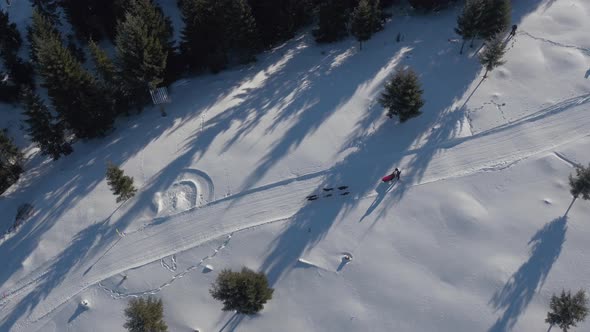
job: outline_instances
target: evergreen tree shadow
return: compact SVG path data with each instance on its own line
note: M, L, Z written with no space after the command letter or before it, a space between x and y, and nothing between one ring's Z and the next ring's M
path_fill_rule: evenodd
M503 314L499 317L495 323L488 331L493 332L510 331L517 321L519 317L526 309L535 294L543 285L553 265L559 256L565 239L567 217L563 216L555 219L547 224L534 235L528 243L531 247L530 256L528 260L515 272L504 286L502 290L496 292L490 301L495 310L504 310Z
M454 52L444 37L446 32L423 29L438 20L446 21L456 13L448 12L435 17L412 17L411 31L417 31L417 35L406 35L406 40L411 43L411 53L405 53L399 64L388 66L387 62L380 64L392 72L396 67L408 65L421 70L420 80L423 84L425 104L422 115L403 124L388 120L380 110L372 110L357 122L354 130L339 151L352 151L327 171L322 184L316 188L310 188L310 192L316 192L325 187L347 185L351 193L347 196L336 196L329 200L320 200L308 203L295 214L283 232L270 245L267 257L260 268L267 273L270 285L276 285L282 277L306 251L322 240L333 225L339 214L346 213L358 205L360 200L373 193L382 176L390 173L401 161L418 141L432 150L416 158L413 164L402 170L402 178L389 194L383 193L383 200L388 199L388 205L394 204L412 184L417 182L427 166L429 159L435 155L440 143L453 137L457 130L457 124L462 115L453 105L460 100L477 74L480 66L473 62L464 63ZM361 84L365 86L377 86L376 96L388 75L384 75L378 84L370 83L374 77ZM281 158L283 153L271 150L263 161ZM377 44L384 43L377 35L366 44L365 50L370 50L372 42ZM252 174L259 178L268 167L265 163ZM446 77L455 77L441 86L440 80ZM287 143L277 142L286 145L293 137L285 134L283 138ZM377 210L375 203L370 212ZM441 50L436 54L432 49ZM384 119L376 125L379 118ZM456 69L460 60L461 67ZM380 69L371 71L379 73Z
M31 315L41 302L57 287L61 285L71 271L80 266L86 263L85 258L100 249L99 243L106 238L110 238L114 230L102 224L97 223L90 226L79 232L73 239L70 245L60 254L45 264L33 274L39 275L34 280L32 284L32 290L28 292L26 296L18 301L18 303L0 322L0 331L10 331L19 318L27 315ZM36 312L36 315L42 315L50 313L41 308L41 313ZM27 284L16 284L20 288L28 288ZM75 319L75 315L70 319Z

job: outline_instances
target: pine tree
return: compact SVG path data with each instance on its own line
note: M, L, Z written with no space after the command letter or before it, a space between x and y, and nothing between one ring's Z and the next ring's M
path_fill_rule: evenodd
M457 27L455 28L455 32L462 37L463 40L460 52L462 54L464 46L467 40L471 39L472 40L477 36L478 32L478 23L480 19L482 13L483 5L482 0L466 0L465 4L461 13L457 19Z
M124 312L126 319L124 326L129 332L165 332L169 330L163 319L163 304L160 298L157 300L150 296L146 300L143 298L134 298L129 301L127 307Z
M30 136L32 141L36 143L40 149L42 154L50 156L55 160L59 159L63 155L69 155L73 150L70 144L66 141L63 124L58 122L56 118L52 115L50 111L37 94L26 88L23 92L23 100L25 109L23 113L26 117L25 122L28 126L27 131Z
M114 114L106 93L97 82L82 66L64 46L56 34L37 31L37 25L33 24L31 34L36 47L34 51L36 55L38 71L43 80L42 86L46 88L54 108L66 126L79 138L91 138L103 135L111 128L114 120Z
M497 35L506 31L510 25L511 19L511 0L483 0L483 6L480 18L478 22L478 35L488 41L495 38Z
M222 311L236 311L237 313L251 315L261 311L268 300L272 299L273 289L268 286L268 281L264 273L257 273L245 267L239 272L233 272L230 270L225 270L221 271L211 289L210 290L212 297L217 300L223 301L224 306Z
M551 310L547 315L546 322L552 326L556 325L566 332L572 327L576 327L578 323L583 321L588 314L588 298L587 298L584 290L579 290L573 297L570 291L566 293L563 289L560 296L552 295L550 305Z
M92 60L93 60L97 77L101 80L111 85L116 85L117 69L115 65L104 50L102 49L91 39L89 42L89 48Z
M172 35L172 28L170 20L164 16L160 8L155 5L151 0L130 0L130 7L126 13L123 21L119 22L117 29L116 43L117 55L117 63L124 87L125 93L129 100L134 100L134 106L140 110L149 100L149 89L157 87L163 82L167 65L168 54L172 47L171 39Z
M503 59L506 51L506 46L501 35L497 35L497 36L488 41L484 50L480 53L479 58L481 64L485 67L486 71L483 78L487 77L488 72L501 65L505 63Z
M118 203L122 201L125 201L134 196L137 190L133 185L133 177L125 176L123 170L113 164L109 163L106 174L107 182L110 187L113 194L117 196L116 201Z
M397 72L385 86L385 90L380 97L379 101L382 106L387 109L387 116L391 118L395 115L399 117L400 122L404 122L411 118L415 117L421 114L420 110L424 103L422 98L423 90L422 90L416 74L410 69L405 69Z
M359 42L360 48L362 51L362 42L369 40L374 33L382 29L383 25L381 12L379 8L379 0L361 0L358 5L353 11L351 19L351 33Z
M327 43L337 41L349 35L347 29L351 11L353 7L353 2L344 0L324 0L319 4L318 23L318 27L313 32L316 42L321 43Z
M31 21L31 25L27 29L27 38L29 42L30 46L30 57L33 62L38 62L37 56L38 50L41 45L40 45L43 41L48 40L54 38L61 40L61 36L50 19L41 12L36 9L33 13Z
M18 180L23 170L22 164L23 160L23 156L22 154L12 140L8 136L6 131L2 130L0 133L0 193L2 193Z
M590 164L586 168L582 166L576 167L576 176L569 175L570 190L571 194L577 199L581 195L584 200L590 200Z
M188 60L189 66L194 69L208 68L216 72L222 69L229 63L231 54L243 54L247 60L252 59L254 53L258 48L258 34L255 21L248 3L244 0L184 0L181 9L185 26L182 35L181 51L184 58Z
M112 60L103 49L101 49L93 40L89 40L89 48L91 57L95 70L95 76L107 95L107 99L116 114L128 113L131 102L127 99L128 97L125 93L123 84L120 73L118 71L116 66Z

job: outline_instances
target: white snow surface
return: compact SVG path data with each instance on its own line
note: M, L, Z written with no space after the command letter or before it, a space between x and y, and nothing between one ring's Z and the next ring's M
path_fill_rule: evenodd
M123 310L129 298L153 294L163 299L165 319L172 331L545 331L550 295L565 289L587 289L590 285L590 263L584 251L588 250L590 202L579 199L572 204L567 178L576 165L590 163L590 2L583 0L520 0L513 3L513 20L520 28L510 43L505 62L482 81L483 73L472 48L460 57L453 30L458 7L425 16L397 15L360 50L352 38L330 45L316 45L308 32L260 56L256 63L224 72L181 80L170 86L172 101L164 118L155 107L146 109L142 114L119 120L115 132L103 139L75 143L73 154L53 163L28 147L27 171L17 183L0 197L0 233L11 226L19 204L32 203L36 212L18 231L0 242L0 331L124 331ZM207 291L220 270L244 267L266 272L275 294L260 314L248 317L226 313ZM377 100L385 81L397 68L412 67L422 80L426 104L421 116L401 124L387 118ZM135 181L137 196L117 205L104 177L107 161L119 164ZM13 0L11 11L22 29L31 11L27 1ZM0 104L1 126L18 127L18 109ZM379 182L397 166L402 170L401 181L390 186ZM175 14L174 3L162 2L166 13ZM590 331L590 322L583 322L575 330ZM310 202L304 197L317 193L321 198ZM403 43L394 41L398 32L405 34Z

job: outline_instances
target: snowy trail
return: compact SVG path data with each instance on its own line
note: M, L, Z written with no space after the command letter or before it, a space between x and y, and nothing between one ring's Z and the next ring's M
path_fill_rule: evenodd
M55 288L33 308L26 320L14 326L15 330L35 330L57 309L68 300L85 289L123 271L153 262L238 231L290 218L306 204L305 196L322 184L326 170L254 189L212 202L204 207L168 217L113 241L119 241L109 251L86 261L73 268ZM585 99L578 99L574 106L568 105L568 112L550 112L541 116L518 121L498 129L480 133L470 137L452 140L437 146L425 146L406 153L401 160L401 166L405 171L404 178L410 179L408 185L418 185L479 172L503 169L533 155L553 150L558 146L589 135L590 115ZM0 304L0 318L5 319L23 299L43 285L43 280L48 271L40 268L37 273L19 283ZM421 166L420 174L413 173L414 164L427 163ZM369 194L360 199L373 196Z

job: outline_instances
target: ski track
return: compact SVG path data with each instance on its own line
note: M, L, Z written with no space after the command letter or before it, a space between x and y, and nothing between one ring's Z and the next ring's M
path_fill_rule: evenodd
M517 34L520 34L525 35L533 39L540 41L559 47L573 49L583 52L585 55L590 56L590 50L589 48L585 48L574 45L565 44L558 42L553 41L545 38L535 36L525 31L522 31Z
M217 238L228 236L236 232L270 223L288 220L307 202L303 199L312 190L319 188L328 169L238 193L209 203L202 207L165 218L160 222L152 223L111 242L118 242L114 249L104 253L98 261L89 261L74 267L61 283L61 287L52 289L29 313L28 318L13 327L17 330L34 330L56 310L74 296L89 287L97 284L117 298L147 294L159 291L198 267L205 261L215 256L217 252L204 258L197 264L188 268L157 288L142 292L125 294L105 287L100 282L114 275L182 252ZM550 151L566 162L575 164L562 155L553 151L559 146L589 136L590 112L582 105L590 100L590 94L567 100L512 122L468 137L455 139L433 146L427 145L404 154L399 165L405 170L403 179L409 179L408 186L415 186L442 180L470 175L479 172L505 169L533 155ZM4 318L30 292L35 291L35 287L50 271L53 260L36 269L33 274L17 283L15 289L3 292L6 296L0 301L0 317ZM356 199L372 198L376 193L369 193ZM416 175L414 166L420 166L422 172ZM420 163L424 154L428 156Z
M553 152L556 157L569 165L574 168L583 167L583 165L579 163L574 161L570 158L569 158L562 153L555 151Z

